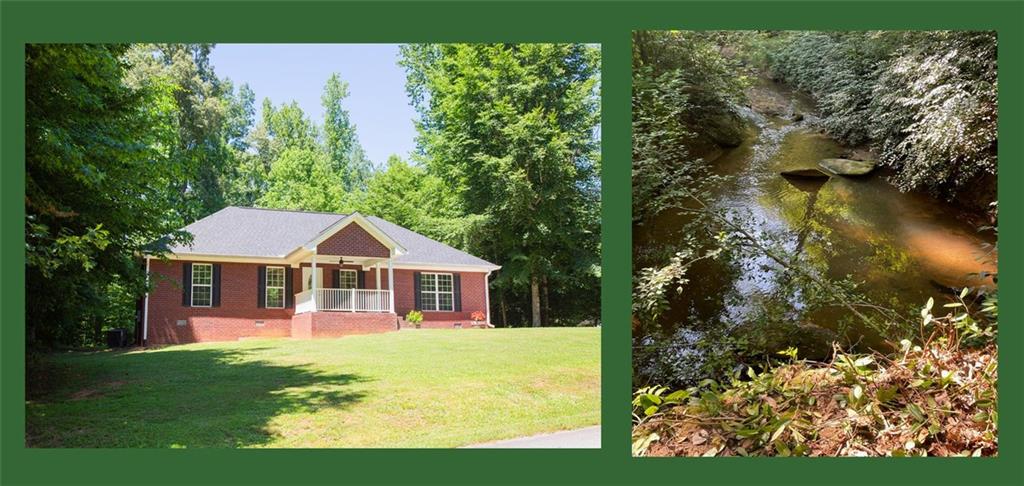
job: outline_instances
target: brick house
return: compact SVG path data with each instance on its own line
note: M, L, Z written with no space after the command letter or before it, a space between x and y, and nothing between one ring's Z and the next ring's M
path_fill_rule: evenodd
M490 324L488 277L498 266L384 220L356 213L342 214L229 207L183 228L194 236L191 244L171 247L169 255L144 257L152 288L143 300L139 335L143 344L165 344L239 339L245 337L326 337L397 330L403 323L401 316L414 309L423 311L423 328L456 328ZM470 315L479 311L486 319L475 324Z

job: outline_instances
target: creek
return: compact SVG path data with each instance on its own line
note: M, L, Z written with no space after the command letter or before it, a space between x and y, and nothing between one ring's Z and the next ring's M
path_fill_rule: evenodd
M858 294L869 302L909 316L931 297L943 303L954 288L994 287L995 283L981 272L995 272L992 233L978 231L964 208L918 193L903 193L888 182L884 168L860 177L834 176L822 182L793 180L779 175L781 171L816 167L821 159L849 156L856 151L841 145L816 128L813 101L778 84L763 81L757 88L750 107L741 108L748 127L742 144L707 156L717 173L730 177L713 191L710 207L733 218L748 233L769 239L783 249L791 267L831 281L856 282ZM733 333L738 339L753 326L778 326L784 343L798 347L801 357L826 359L834 340L856 350L876 349L888 351L885 335L853 318L845 306L817 304L813 289L792 283L792 271L763 255L743 254L720 260L699 262L688 273L689 280L682 293L670 292L670 307L656 327L634 330L634 384L691 385L704 377L697 371L708 355L696 345L710 333ZM683 238L688 215L677 210L666 210L634 229L634 245L652 247L669 245ZM636 265L657 264L637 260Z

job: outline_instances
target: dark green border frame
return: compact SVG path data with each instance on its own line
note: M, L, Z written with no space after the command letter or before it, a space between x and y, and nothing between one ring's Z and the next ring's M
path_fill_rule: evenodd
M1024 83L1024 4L1018 1L844 1L776 1L684 2L568 1L538 2L397 1L348 3L263 1L168 2L84 1L5 2L0 7L2 62L0 204L3 231L0 240L0 378L1 483L25 483L433 483L438 484L525 483L858 484L1024 484L1022 373L1024 330L1020 324L1024 302L1004 297L1001 336L1000 450L997 458L973 459L744 459L632 459L629 445L630 349L630 32L634 29L996 29L1000 46L1000 158L1001 248L1020 248L1024 202L1014 183L1022 180L1022 87ZM603 449L588 451L505 450L44 450L24 448L24 244L23 235L24 139L23 58L25 42L107 42L158 41L273 42L428 42L583 41L603 45L603 341ZM1003 296L1019 295L1022 264L1013 250L1004 252L1001 260Z

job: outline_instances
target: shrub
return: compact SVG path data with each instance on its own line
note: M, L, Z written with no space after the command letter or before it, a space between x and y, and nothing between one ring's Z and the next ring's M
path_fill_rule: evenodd
M412 310L407 313L404 319L408 322L418 326L423 320L423 316L422 311Z

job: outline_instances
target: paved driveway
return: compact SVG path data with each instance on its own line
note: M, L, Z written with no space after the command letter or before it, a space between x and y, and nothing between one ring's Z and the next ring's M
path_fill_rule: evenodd
M467 448L601 448L601 426L594 426L581 429L572 430L499 441L467 446Z

